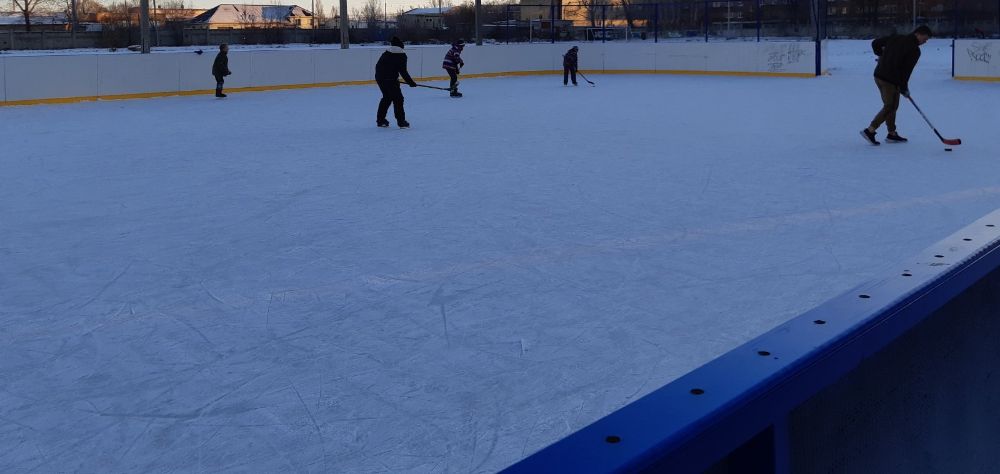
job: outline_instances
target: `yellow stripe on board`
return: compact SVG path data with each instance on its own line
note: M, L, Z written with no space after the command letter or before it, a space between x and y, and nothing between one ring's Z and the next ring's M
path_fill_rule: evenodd
M121 100L203 95L214 94L214 89L124 94L19 100L0 102L0 106L18 106L52 104L64 104L103 100ZM728 71L655 70L581 70L584 74L607 75L697 75L702 76L785 77L805 78L816 77L813 73L750 72ZM332 87L375 84L374 80L349 81L308 84L293 84L226 88L227 93L255 92ZM563 70L537 70L533 71L511 71L487 73L462 74L462 79L554 75L560 75ZM415 79L426 81L448 80L449 76L428 76ZM1000 80L1000 78L971 78L955 77L962 80Z
M990 82L1000 82L1000 77L982 76L955 76L954 79L958 80L967 81Z

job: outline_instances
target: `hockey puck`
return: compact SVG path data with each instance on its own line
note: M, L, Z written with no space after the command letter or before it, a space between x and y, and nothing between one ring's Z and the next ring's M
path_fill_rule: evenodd
M945 151L953 151L953 149L951 148L945 148Z

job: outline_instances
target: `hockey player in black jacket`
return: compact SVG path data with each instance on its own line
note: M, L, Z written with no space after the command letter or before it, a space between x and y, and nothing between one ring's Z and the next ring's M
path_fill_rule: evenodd
M923 24L909 35L895 35L879 38L872 42L873 51L879 58L874 74L876 83L884 105L867 128L861 131L862 136L873 145L880 145L875 137L877 128L885 123L888 129L887 142L904 142L908 140L897 133L895 119L901 96L909 97L908 81L920 56L920 47L932 36L930 28Z
M390 48L382 54L376 65L375 78L383 96L379 104L377 114L377 126L382 127L388 127L389 123L386 119L389 106L392 105L397 123L400 128L409 128L409 124L406 120L403 105L404 98L401 91L399 80L400 75L410 87L418 87L407 71L407 57L404 51L404 43L397 37L393 37L390 42Z
M228 97L223 93L224 77L232 74L228 67L228 44L221 44L219 47L220 51L215 58L212 69L212 73L215 78L217 83L215 96L221 98Z

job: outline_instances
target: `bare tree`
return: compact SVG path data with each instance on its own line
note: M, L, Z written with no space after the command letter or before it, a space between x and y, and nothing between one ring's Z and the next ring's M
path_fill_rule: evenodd
M256 28L261 20L254 6L242 5L237 5L237 21L241 26L244 29Z
M626 21L629 29L633 29L636 18L637 11L643 7L636 4L635 0L616 0Z
M107 11L104 5L95 0L75 0L77 9L77 17L85 17L89 15ZM64 5L62 10L66 17L72 19L72 5L74 0L63 0Z
M366 27L369 31L378 27L378 25L383 16L382 5L379 0L366 0L360 9L356 8L351 11L351 16L365 23Z
M327 18L322 0L315 0L314 12L313 12L316 23L317 23L316 27L324 27L327 21Z
M49 8L58 8L57 4L52 0L13 0L15 11L19 12L24 18L26 31L31 31L31 18L37 13L39 13Z

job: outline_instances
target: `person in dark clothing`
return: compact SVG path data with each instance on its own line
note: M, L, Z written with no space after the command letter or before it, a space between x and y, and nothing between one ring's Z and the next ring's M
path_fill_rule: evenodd
M571 76L572 82L575 87L577 84L576 76L578 68L578 46L573 46L564 56L563 67L564 65L564 85L568 85L568 81Z
M228 44L221 44L219 47L220 51L215 58L212 69L212 73L216 80L216 91L215 96L221 98L227 97L227 95L223 93L224 77L232 74L228 67Z
M874 72L875 81L884 105L867 128L861 131L862 136L873 145L880 145L875 137L877 128L885 123L888 129L887 142L904 142L908 140L897 133L895 119L901 96L909 98L908 82L915 66L920 58L920 47L932 36L930 28L923 24L909 35L895 35L875 39L872 43L873 52L878 56L878 64Z
M377 126L382 127L388 127L389 123L386 119L389 106L392 105L397 123L400 128L409 128L409 124L406 120L403 106L404 98L401 91L399 79L400 75L410 87L418 87L407 71L407 57L404 51L404 43L397 37L393 37L390 42L390 47L381 56L376 65L375 78L383 96L379 104L377 114Z
M461 57L462 52L465 44L463 40L457 40L452 46L445 56L442 67L446 70L450 78L450 83L451 97L462 97L462 94L458 92L457 87L459 82L458 77L461 68L465 64Z

